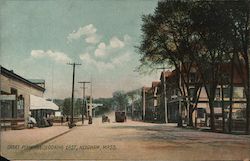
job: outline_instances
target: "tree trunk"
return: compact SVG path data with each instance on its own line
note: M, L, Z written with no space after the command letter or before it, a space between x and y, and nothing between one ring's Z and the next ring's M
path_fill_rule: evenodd
M222 93L221 98L223 99L221 99L222 113L222 130L224 134L225 132L225 116L224 103L224 95L223 82L222 84L223 80L221 83L221 89Z
M210 98L209 100L210 114L210 126L212 131L215 131L215 120L214 109L213 104L214 100L213 102Z
M193 127L193 116L192 118L193 110L193 104L192 106L189 102L189 126Z
M246 126L245 130L246 134L250 134L250 126L249 128L250 124L250 61L248 58L248 62L246 66L247 70L247 86L246 97L247 101L246 110Z
M229 133L233 132L232 131L232 113L233 99L233 85L234 71L234 62L235 54L233 54L233 57L231 63L231 71L230 86L230 103L229 118L229 126L228 124L229 129Z

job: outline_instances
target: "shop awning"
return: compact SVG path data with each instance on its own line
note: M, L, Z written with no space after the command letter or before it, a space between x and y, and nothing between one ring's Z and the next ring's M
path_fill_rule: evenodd
M57 105L50 101L48 101L41 97L33 96L35 95L30 95L30 110L46 109L57 110L59 110L59 107Z

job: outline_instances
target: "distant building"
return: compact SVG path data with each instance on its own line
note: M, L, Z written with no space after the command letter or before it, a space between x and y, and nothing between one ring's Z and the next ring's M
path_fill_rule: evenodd
M159 98L157 94L160 86L160 81L156 81L152 82L152 87L143 87L142 91L143 109L143 115L144 121L153 122L162 122L160 115L161 111L159 105Z
M34 95L39 97L43 97L44 92L45 88L34 83L18 75L11 70L7 70L6 68L2 67L1 68L0 78L1 100L1 127L5 127L18 128L25 127L27 124L27 117L29 116L30 112L30 95Z

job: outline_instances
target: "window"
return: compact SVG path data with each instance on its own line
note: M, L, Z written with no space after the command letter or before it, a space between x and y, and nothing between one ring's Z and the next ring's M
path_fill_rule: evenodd
M189 90L191 98L192 97L194 97L195 91L195 89L194 88L190 88Z
M230 87L225 87L227 88L223 88L224 98L230 98Z
M244 98L244 87L234 87L234 89L233 94L234 98Z
M197 118L205 118L205 116L206 110L203 108L197 108Z
M17 118L24 118L24 99L22 95L21 94L18 98L17 103Z
M190 83L195 83L196 81L196 77L195 73L190 73L189 75L189 79Z
M1 119L8 118L12 118L12 101L1 101Z
M215 93L215 97L218 98L220 97L220 88L217 88Z

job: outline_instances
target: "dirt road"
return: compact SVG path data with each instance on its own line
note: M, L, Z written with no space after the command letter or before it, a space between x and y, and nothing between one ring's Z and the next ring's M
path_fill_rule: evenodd
M156 124L130 121L129 119L126 123L114 123L111 117L111 123L101 123L101 119L95 119L92 125L77 126L67 133L36 147L29 149L6 149L6 147L2 147L2 153L12 159L43 159L56 160L60 159L73 160L93 160L97 159L106 160L188 160L242 160L250 157L250 136L221 134L217 133L203 132L196 130L178 128L173 125ZM25 144L25 142L19 141L19 144Z

